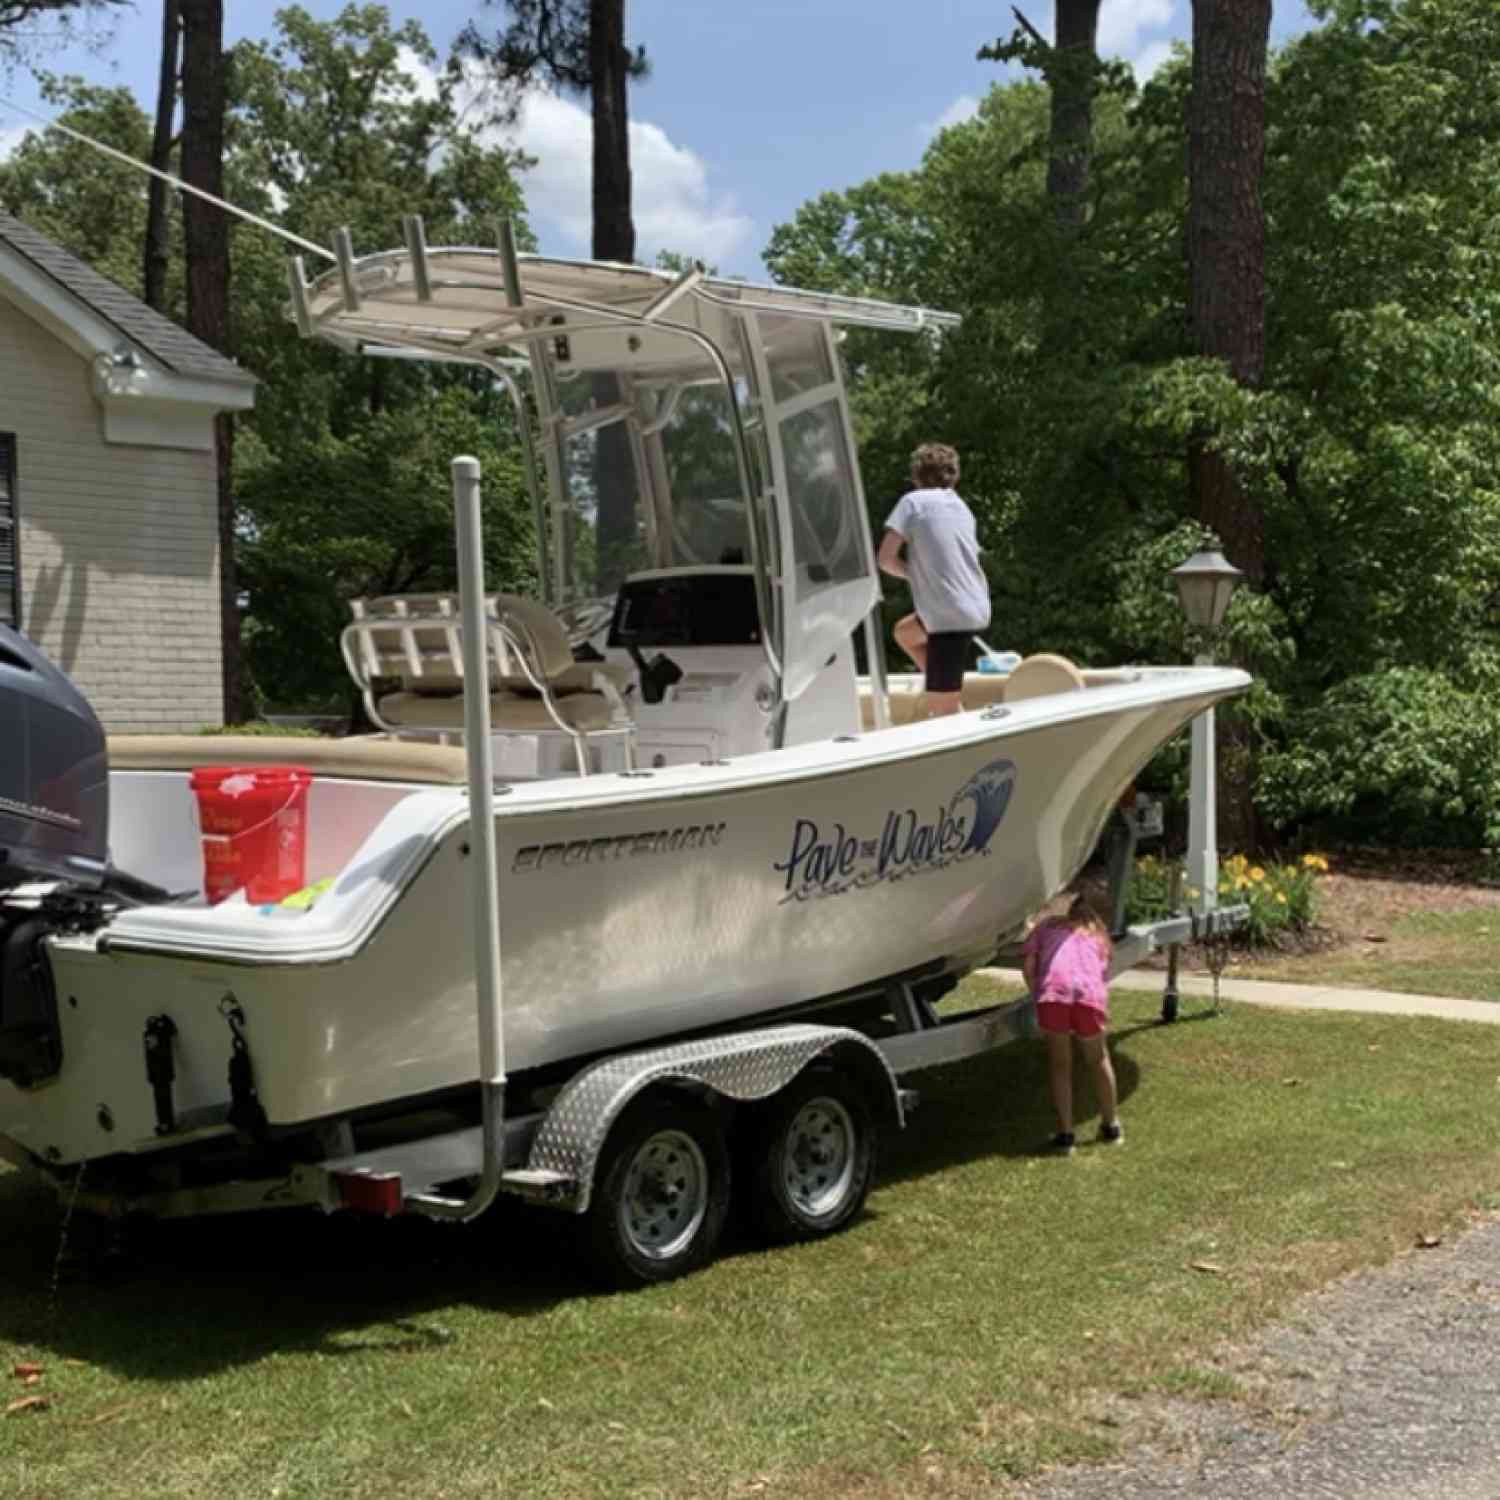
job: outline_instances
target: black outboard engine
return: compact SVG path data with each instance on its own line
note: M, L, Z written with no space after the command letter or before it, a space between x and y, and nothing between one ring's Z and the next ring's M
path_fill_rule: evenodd
M81 924L80 915L96 907L108 879L108 764L104 731L87 701L25 637L0 624L0 1077L26 1088L57 1073L62 1062L54 983L44 939L52 932Z

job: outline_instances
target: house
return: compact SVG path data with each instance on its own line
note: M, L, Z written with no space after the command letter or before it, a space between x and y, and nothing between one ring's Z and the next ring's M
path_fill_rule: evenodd
M0 621L17 625L77 684L110 732L191 730L222 722L219 540L215 416L253 406L255 378L18 219L0 211Z

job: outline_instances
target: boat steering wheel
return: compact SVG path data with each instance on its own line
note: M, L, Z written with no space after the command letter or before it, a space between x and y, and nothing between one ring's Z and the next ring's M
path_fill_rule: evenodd
M595 636L612 621L615 599L610 596L575 600L555 607L553 612L565 632L570 646L577 647Z

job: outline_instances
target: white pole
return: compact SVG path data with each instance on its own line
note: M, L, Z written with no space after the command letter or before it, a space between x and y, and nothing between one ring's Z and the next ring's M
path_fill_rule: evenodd
M486 611L480 494L480 463L475 457L456 457L451 464L458 548L466 742L470 811L469 836L473 870L473 926L478 1002L480 1084L501 1086L505 1081L499 934L499 908L488 682L488 619Z
M1200 912L1213 910L1217 904L1218 865L1216 841L1217 820L1214 710L1210 707L1193 720L1191 731L1190 791L1187 861L1187 882L1197 896L1191 899ZM1213 656L1200 653L1195 658L1195 667L1213 665Z

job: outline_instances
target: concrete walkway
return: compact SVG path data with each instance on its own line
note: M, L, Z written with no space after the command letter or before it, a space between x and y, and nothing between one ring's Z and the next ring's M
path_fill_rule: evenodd
M1227 978L1220 981L1220 996L1225 1001L1294 1009L1431 1016L1437 1018L1500 1025L1500 1001L1494 1002L1324 986ZM1165 972L1135 969L1116 975L1111 985L1116 990L1163 992ZM1207 976L1179 975L1179 994L1196 998L1213 996L1213 981ZM976 972L1001 982L1018 985L1024 982L1019 969L987 968Z

